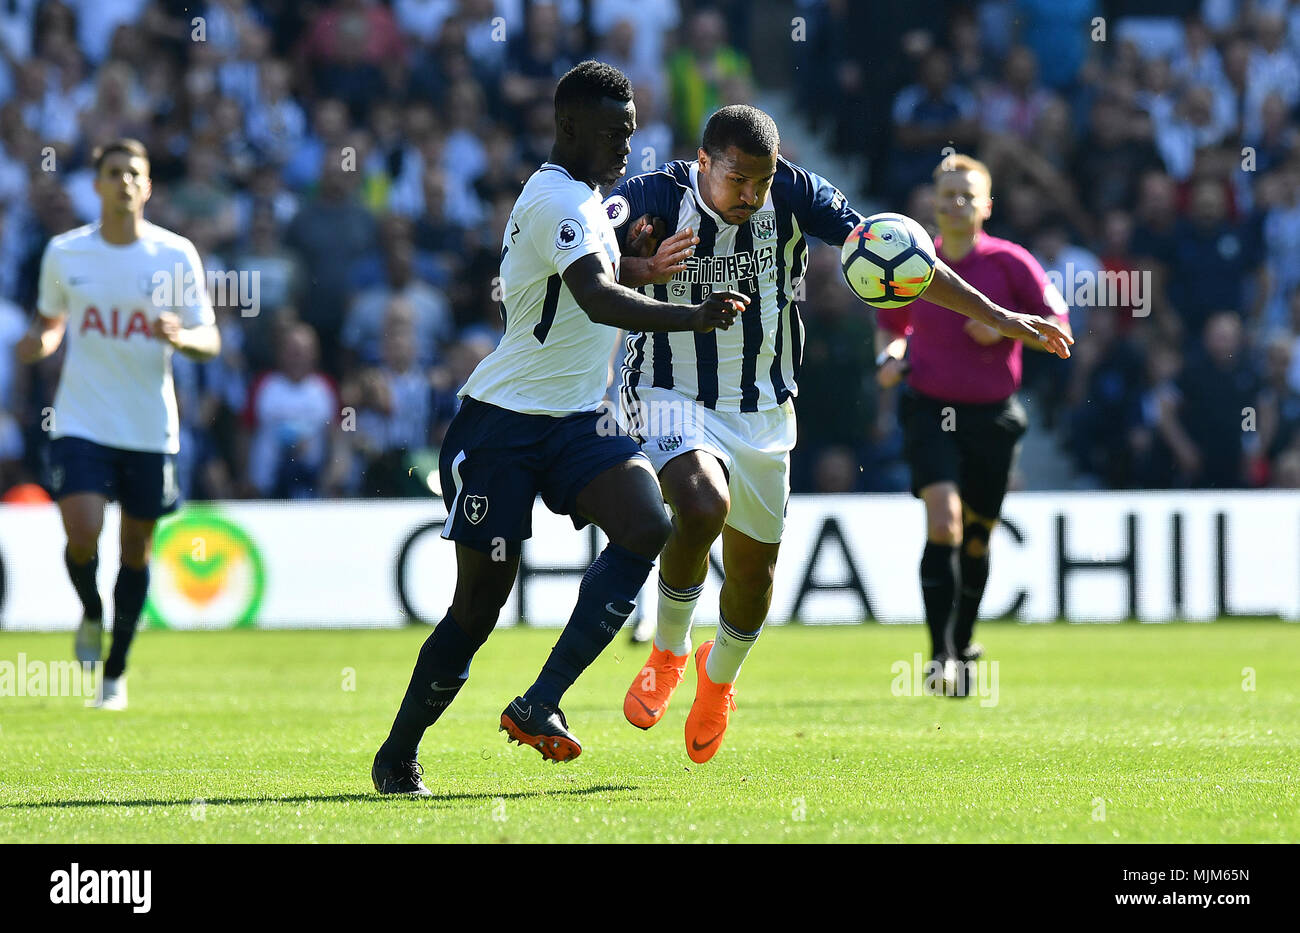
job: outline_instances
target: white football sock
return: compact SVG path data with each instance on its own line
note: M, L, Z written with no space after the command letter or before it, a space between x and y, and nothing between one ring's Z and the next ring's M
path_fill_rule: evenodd
M734 684L737 678L742 665L761 632L761 627L753 632L744 632L735 628L720 615L715 643L708 656L705 671L712 682Z
M691 651L690 632L694 610L703 589L703 582L684 590L669 586L660 574L658 581L659 595L656 633L653 641L656 647L677 656L689 655Z

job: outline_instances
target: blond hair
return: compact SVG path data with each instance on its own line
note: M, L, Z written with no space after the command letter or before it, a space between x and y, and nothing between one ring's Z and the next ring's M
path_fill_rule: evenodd
M945 157L934 170L932 174L933 179L937 182L942 175L952 173L963 173L974 172L984 177L990 196L992 184L991 173L983 162L971 156L959 153L954 153Z

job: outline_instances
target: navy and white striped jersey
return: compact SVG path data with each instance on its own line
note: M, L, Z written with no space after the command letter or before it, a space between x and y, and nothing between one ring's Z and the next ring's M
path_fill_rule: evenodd
M766 202L742 225L730 225L706 206L698 190L698 162L673 161L652 172L622 179L604 203L623 250L634 220L644 214L664 219L668 235L689 226L701 239L686 268L665 285L647 285L640 290L658 300L684 304L699 303L714 290L735 290L749 295L751 303L729 330L704 333L631 333L626 337L620 392L625 407L636 404L638 386L671 388L713 410L746 412L772 409L796 394L804 333L794 296L807 268L807 234L839 247L862 218L831 183L781 157Z

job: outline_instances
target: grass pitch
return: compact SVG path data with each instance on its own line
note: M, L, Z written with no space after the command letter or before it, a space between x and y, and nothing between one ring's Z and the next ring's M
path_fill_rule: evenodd
M646 734L625 723L621 697L648 651L619 639L568 695L563 707L585 750L580 759L560 766L506 743L496 724L504 704L531 683L557 632L502 629L480 653L467 688L424 742L421 755L433 800L379 798L369 786L370 760L390 723L426 629L376 631L141 633L133 653L128 713L84 709L80 698L0 697L0 842L462 842L926 841L931 842L1300 842L1300 625L1234 621L1210 625L983 625L979 632L998 668L996 701L904 695L915 686L909 666L925 640L921 626L774 627L765 632L739 681L738 710L718 756L704 767L691 764L685 753L682 728L694 690L694 665L663 722ZM0 633L0 661L68 659L71 635Z

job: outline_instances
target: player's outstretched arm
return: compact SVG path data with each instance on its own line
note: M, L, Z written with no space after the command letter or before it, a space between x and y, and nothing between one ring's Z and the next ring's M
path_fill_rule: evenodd
M38 313L26 333L19 340L15 346L15 355L20 364L30 364L46 358L54 353L62 341L66 328L66 317L51 318Z
M220 352L220 332L215 324L205 324L188 328L183 327L179 316L171 312L163 312L154 320L153 333L156 338L171 344L176 350L193 359L203 361L215 358Z
M749 298L743 294L727 291L714 292L703 302L697 305L677 305L653 300L617 283L610 271L596 254L590 254L571 263L563 272L563 281L585 313L595 322L631 331L648 332L694 331L705 332L715 329L728 329L734 321L737 313L749 304Z
M936 259L934 279L924 293L926 300L989 326L1003 336L1031 343L1041 343L1049 351L1064 359L1070 356L1069 345L1074 342L1068 330L1057 323L1037 316L1017 313L1001 307L970 285L940 259Z

